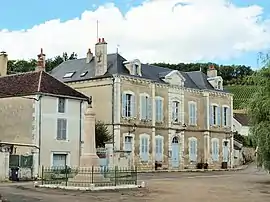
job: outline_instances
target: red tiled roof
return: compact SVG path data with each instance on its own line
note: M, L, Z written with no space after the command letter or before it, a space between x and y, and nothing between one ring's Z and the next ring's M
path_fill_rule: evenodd
M0 98L18 96L22 96L38 94L48 94L60 96L66 96L85 100L89 100L89 97L81 93L70 87L43 71L37 72L30 72L19 74L5 76L0 78Z

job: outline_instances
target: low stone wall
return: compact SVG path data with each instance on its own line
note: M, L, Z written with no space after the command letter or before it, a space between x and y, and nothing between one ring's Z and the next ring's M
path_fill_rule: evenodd
M245 158L244 161L249 162L255 161L255 150L254 148L244 147L242 149L242 154L243 154Z

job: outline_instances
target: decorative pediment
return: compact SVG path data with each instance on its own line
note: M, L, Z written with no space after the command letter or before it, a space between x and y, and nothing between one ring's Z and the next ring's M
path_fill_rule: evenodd
M177 85L184 86L185 79L181 73L177 70L174 70L170 72L164 76L163 81L172 85Z

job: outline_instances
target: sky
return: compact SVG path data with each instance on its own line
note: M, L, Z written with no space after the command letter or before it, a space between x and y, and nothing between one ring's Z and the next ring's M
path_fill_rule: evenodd
M113 1L103 0L48 0L44 1L38 0L12 0L6 1L0 0L0 51L6 51L11 59L26 59L35 58L42 47L48 58L59 55L63 52L77 52L79 57L85 57L89 47L94 51L94 46L97 41L97 22L98 20L98 36L105 39L108 44L108 52L113 53L117 51L128 60L139 59L143 62L187 63L192 62L214 62L220 64L241 64L248 65L254 68L258 68L258 52L267 52L270 48L270 1L264 0L143 0L117 0Z

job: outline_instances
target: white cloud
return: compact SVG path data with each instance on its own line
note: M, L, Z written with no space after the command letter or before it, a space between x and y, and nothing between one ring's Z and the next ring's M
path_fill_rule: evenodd
M123 16L120 10L113 4L107 4L99 7L94 11L86 11L78 18L63 22L58 19L48 21L27 30L9 31L3 29L0 33L0 49L7 51L11 59L36 57L41 47L42 47L49 58L60 54L64 51L71 52L77 52L80 57L84 57L88 48L94 49L94 45L96 41L96 21L99 20L99 29L100 37L104 37L108 43L108 52L116 52L117 44L121 45L119 49L121 54L128 59L138 58L145 62L189 62L201 60L227 59L238 56L242 53L249 51L261 51L270 47L270 26L269 19L262 20L263 9L255 5L247 7L238 7L223 0L151 0L145 2L139 6L130 8L128 12Z

